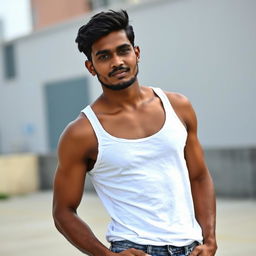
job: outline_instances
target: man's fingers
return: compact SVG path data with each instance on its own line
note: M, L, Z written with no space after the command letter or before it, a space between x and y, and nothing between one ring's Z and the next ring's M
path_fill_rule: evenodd
M136 248L133 248L129 249L123 252L126 253L126 252L131 254L128 255L135 256L150 256L150 255L141 250L135 249Z
M200 246L196 246L198 247L195 247L193 251L188 255L190 256L199 256L202 251L202 247L201 249Z
M200 245L194 248L194 249L189 256L214 256L216 251L216 247L212 247L208 246L205 244L201 245Z
M134 256L150 256L150 255L141 250L135 249L136 248L131 248L131 249L134 254Z

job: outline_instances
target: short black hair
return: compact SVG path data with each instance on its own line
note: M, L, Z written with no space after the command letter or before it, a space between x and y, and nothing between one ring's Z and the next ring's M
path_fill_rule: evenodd
M123 30L126 32L127 37L134 47L134 37L135 39L133 28L129 23L129 16L125 10L117 11L110 10L106 12L101 12L93 16L88 23L79 28L77 36L75 41L78 45L79 51L84 53L89 61L91 58L91 49L94 42L104 36L105 36L114 31Z

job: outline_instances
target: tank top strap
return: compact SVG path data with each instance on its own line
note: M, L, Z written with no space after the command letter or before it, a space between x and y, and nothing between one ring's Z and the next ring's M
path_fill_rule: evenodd
M166 94L161 88L157 88L151 87L156 94L158 95L161 100L163 104L164 109L166 113L166 120L169 124L174 122L177 124L179 124L182 129L185 129L185 127L184 125L176 113L169 99Z
M100 143L102 139L104 134L103 129L97 117L93 111L90 105L87 106L80 112L84 113L90 122L92 126L97 138L99 143Z
M161 100L165 111L167 116L168 117L172 116L176 117L176 114L165 92L160 88L151 87L153 90Z

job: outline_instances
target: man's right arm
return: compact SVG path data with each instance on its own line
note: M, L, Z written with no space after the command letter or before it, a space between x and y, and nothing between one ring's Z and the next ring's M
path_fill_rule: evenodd
M55 176L54 183L53 210L53 216L56 228L77 248L84 253L94 256L115 256L119 255L126 256L146 256L144 252L134 249L130 249L118 254L112 252L99 241L95 236L88 225L77 215L77 209L83 196L86 173L88 168L87 164L87 160L91 158L93 149L97 148L97 140L87 118L79 118L66 128L61 137L58 148L58 164Z
M83 252L89 255L101 256L108 255L109 251L94 235L89 227L77 214L77 209L83 196L85 179L87 170L87 165L86 163L89 156L93 141L92 135L88 121L84 118L79 118L69 125L65 130L61 136L58 148L58 164L55 176L54 183L53 210L53 216L56 228L76 247Z

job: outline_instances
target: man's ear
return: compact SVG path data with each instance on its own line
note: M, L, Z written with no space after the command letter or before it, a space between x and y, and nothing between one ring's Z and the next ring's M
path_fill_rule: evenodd
M139 46L134 46L134 48L135 54L137 58L137 62L139 62L140 58L140 50Z
M96 75L96 74L92 61L86 60L85 63L85 65L88 71L94 76Z

